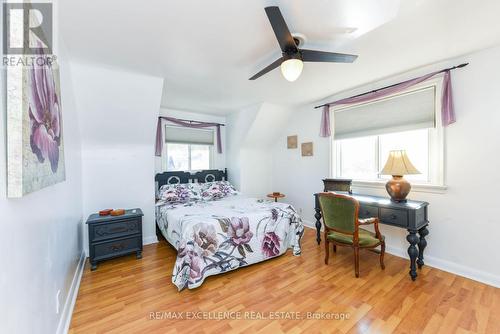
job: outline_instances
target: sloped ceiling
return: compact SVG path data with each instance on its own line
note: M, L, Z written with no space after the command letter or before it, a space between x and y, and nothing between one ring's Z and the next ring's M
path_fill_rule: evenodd
M77 105L82 145L84 150L107 146L114 147L118 146L129 147L135 145L146 145L151 146L151 158L153 153L156 125L160 104L163 80L161 78L100 67L77 63L71 63L71 70Z
M226 114L247 106L265 101L282 105L290 105L310 102L338 92L433 62L453 57L500 43L499 0L470 1L466 0L330 0L267 1L263 0L176 0L145 0L141 1L121 0L64 0L59 5L61 31L72 58L85 62L110 65L165 78L162 101L162 107L212 113ZM250 76L279 56L279 49L264 11L266 5L279 5L291 31L305 34L308 39L305 46L330 51L356 53L360 55L355 64L336 64L306 63L302 76L294 83L286 82L277 69L257 81L247 81Z

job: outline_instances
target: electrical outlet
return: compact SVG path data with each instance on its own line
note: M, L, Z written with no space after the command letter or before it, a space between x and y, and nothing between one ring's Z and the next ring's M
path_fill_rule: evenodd
M58 290L56 294L56 314L59 314L60 310L60 294L61 290Z

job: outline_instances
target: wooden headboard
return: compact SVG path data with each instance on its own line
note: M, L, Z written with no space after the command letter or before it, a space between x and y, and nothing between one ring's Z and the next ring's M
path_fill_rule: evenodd
M215 181L220 181L224 180L227 181L227 169L221 170L202 170L192 174L188 172L178 171L159 173L155 175L155 180L157 183L157 189L166 184L175 184L195 182L199 183L203 183Z

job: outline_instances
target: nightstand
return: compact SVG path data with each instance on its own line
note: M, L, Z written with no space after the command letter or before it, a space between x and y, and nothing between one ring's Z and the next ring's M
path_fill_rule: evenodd
M142 258L142 218L143 214L142 209L134 209L126 210L125 214L120 216L99 216L99 214L91 214L87 220L89 237L89 258L91 266L91 270L97 269L97 263L112 258L125 255L132 253L136 253L136 259Z

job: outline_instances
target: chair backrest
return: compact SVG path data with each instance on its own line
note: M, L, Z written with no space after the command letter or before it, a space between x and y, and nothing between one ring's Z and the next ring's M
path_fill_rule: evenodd
M325 226L328 229L332 229L337 231L351 234L355 234L358 229L358 220L359 202L352 197L333 193L319 193L319 201Z
M333 191L333 192L344 191L349 193L349 194L353 193L351 188L352 184L352 179L334 179L326 178L328 179L323 179L324 187L324 192Z

